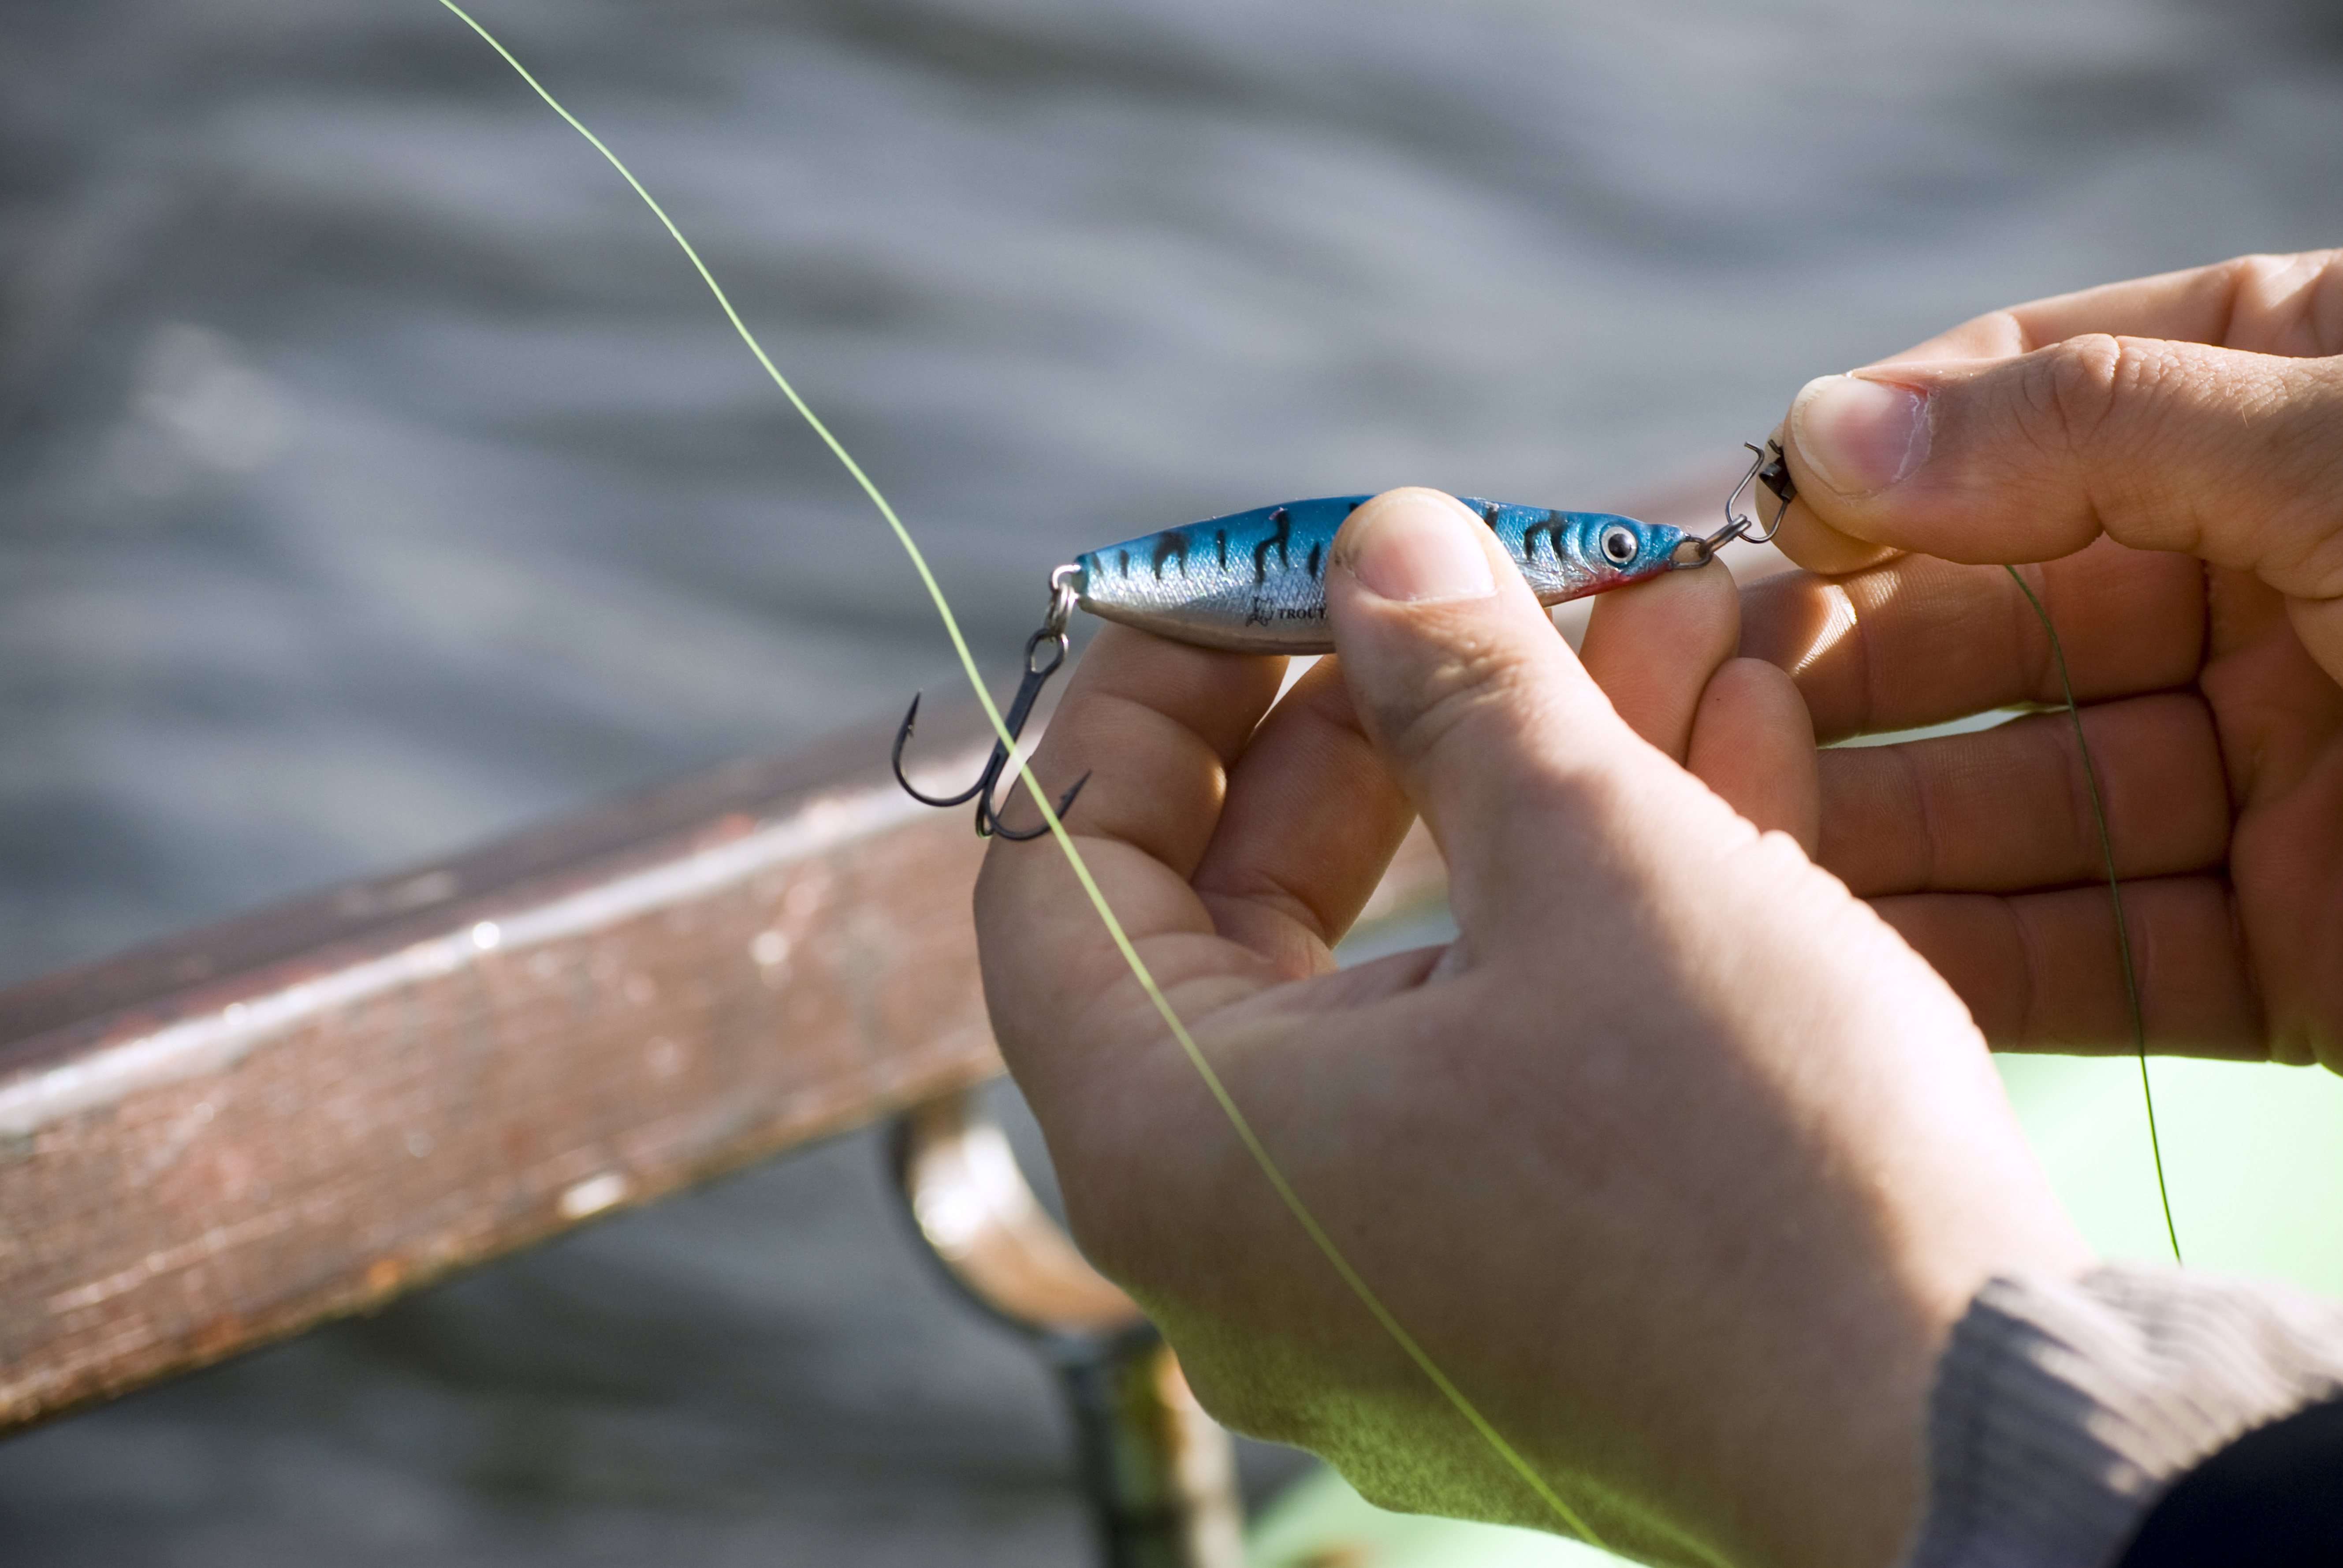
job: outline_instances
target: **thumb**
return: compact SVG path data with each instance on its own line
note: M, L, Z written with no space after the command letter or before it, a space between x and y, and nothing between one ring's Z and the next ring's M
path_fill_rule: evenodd
M2132 548L2187 553L2217 565L2251 572L2286 596L2303 640L2329 672L2343 679L2343 360L2275 357L2183 342L2086 335L2002 360L1890 364L1810 382L1794 401L1785 432L1805 535L1785 538L1794 554L1844 560L1848 539L1974 563L2036 562L2072 554L2103 531Z
M1465 931L1521 929L1515 917L1541 900L1556 854L1571 856L1573 840L1593 859L1615 808L1639 795L1627 778L1658 771L1659 757L1633 734L1583 668L1488 529L1449 496L1413 487L1380 495L1350 517L1334 541L1325 590L1341 665L1363 726L1426 821L1450 869L1452 903Z

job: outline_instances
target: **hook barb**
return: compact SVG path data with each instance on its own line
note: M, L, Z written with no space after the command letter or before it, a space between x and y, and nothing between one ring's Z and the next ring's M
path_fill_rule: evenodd
M904 772L902 759L906 746L914 734L921 694L915 694L893 742L890 761L895 779L907 794L922 804L937 808L950 808L965 803L988 787L994 775L991 769L974 787L949 798L931 797L912 785Z
M980 807L979 836L999 838L1014 842L1026 842L1043 837L1050 829L1047 820L1028 830L1019 831L1001 827L998 812L990 809L988 805ZM1086 772L1055 802L1054 812L1062 824L1074 801L1091 777L1091 773Z

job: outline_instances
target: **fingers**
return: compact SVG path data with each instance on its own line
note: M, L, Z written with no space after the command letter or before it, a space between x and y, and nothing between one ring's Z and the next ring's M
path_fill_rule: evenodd
M1136 849L1184 878L1193 870L1210 842L1231 769L1276 694L1283 661L1196 648L1108 625L1089 648L1032 759L1034 774L1054 793L1088 773L1072 828L1078 837L1115 840ZM1030 799L1004 810L1021 824L1032 811Z
M1593 608L1580 651L1581 663L1629 727L1657 749L1680 761L1684 758L1702 694L1712 674L1734 653L1739 636L1739 598L1730 575L1721 569L1675 572L1599 598Z
M1862 568L1906 548L1963 559L2031 560L2063 552L2100 526L2137 545L2185 550L2261 571L2291 596L2328 602L2343 563L2291 558L2318 546L2291 534L2304 518L2268 515L2265 498L2237 513L2240 481L2260 480L2263 497L2282 496L2303 477L2332 478L2314 454L2331 404L2332 371L2312 362L2343 351L2343 251L2240 257L2219 265L2093 288L1983 316L1866 370L1808 384L1780 434L1802 492L1781 528L1782 548L1808 569L1836 574ZM1945 517L1991 494L2001 511L1948 529ZM1965 498L1941 482L1956 467L1969 486ZM2097 518L2078 520L2074 498L2084 493ZM2312 638L2324 649L2343 638L2322 628ZM2326 588L2285 585L2280 576L2328 582ZM2326 401L2302 407L2304 384Z
M2209 266L2092 287L1982 316L1882 363L1953 358L1996 358L2022 354L2068 337L2097 333L2215 345L2265 354L2317 357L2343 351L2343 253L2332 250L2286 256L2247 256Z
M1996 1049L2087 1052L2130 1050L2135 1043L2110 894L2103 884L2013 898L1981 895L1926 894L1879 900L1875 908L1951 985ZM2127 883L2124 890L2125 920L2149 1050L2259 1059L2267 1050L2261 1009L2247 970L2227 883L2206 876Z
M1091 643L1034 758L1034 772L1053 792L1091 773L1067 822L1107 900L1168 990L1192 980L1261 984L1274 977L1238 948L1212 940L1212 918L1187 880L1208 848L1232 769L1278 688L1280 661L1192 648L1111 626ZM995 840L978 881L976 910L988 1003L1002 1050L1036 1093L1051 1088L1061 1067L1080 1076L1087 1036L1137 1036L1118 1025L1145 1007L1122 958L1053 839L1022 843ZM1034 809L1027 799L1008 809L1012 821L1023 822Z
M1728 805L1762 831L1779 830L1789 834L1811 858L1821 842L1822 799L1813 729L1806 706L1789 677L1775 666L1757 659L1736 658L1721 667L1704 689L1687 748L1686 767Z
M1332 968L1330 946L1344 933L1373 890L1414 816L1404 796L1361 729L1338 663L1329 658L1304 674L1262 724L1232 773L1220 822L1192 880L1220 934L1266 958L1279 975L1297 978Z
M2328 744L2287 780L2266 777L2256 779L2253 804L2240 817L2230 852L2229 876L2238 893L2240 939L2255 959L2255 973L2274 1057L2298 1065L2316 1060L2343 1073L2343 729L2329 728ZM2265 766L2257 771L2270 776L2279 770ZM2330 706L2330 726L2340 717Z
M1652 746L1677 760L1758 829L1784 829L1812 855L1818 839L1819 798L1812 722L1796 688L1782 670L1755 659L1734 659L1741 597L1727 572L1681 571L1603 597L1594 608L1581 650L1581 662L1626 724Z
M1865 540L1970 560L2048 559L2079 549L2103 528L2137 548L2187 551L2224 565L2256 568L2284 592L2321 598L2343 590L2343 546L2327 559L2329 502L2343 471L2328 436L2343 412L2343 366L2153 339L2097 335L2069 338L2010 360L1890 365L1811 382L1792 404L1788 451L1803 503L1840 531Z
M1554 867L1599 863L1606 855L1603 810L1621 801L1620 773L1648 757L1582 668L1487 530L1458 503L1436 492L1409 489L1377 497L1351 516L1337 538L1325 586L1342 665L1363 724L1439 843L1451 872L1451 899L1464 931L1499 942L1519 935L1545 895Z
M2251 255L2205 266L2091 288L2025 305L2001 314L2016 330L2011 351L2024 352L2077 336L2104 334L2213 345L2258 354L2309 357L2343 352L2343 252L2331 250L2280 256Z
M1802 509L1841 536L1870 544L1974 562L2047 560L2079 550L2103 531L2135 548L2185 552L2217 565L2250 571L2288 597L2320 604L2343 598L2343 458L2331 434L2343 425L2343 360L2283 358L2157 339L2077 337L2005 362L1898 364L1810 383L1794 404L1785 430ZM2331 671L2343 672L2343 647L2319 652Z
M2098 810L2103 810L2119 875L2129 879L2214 869L2224 863L2229 848L2229 803L2222 760L2210 714L2194 695L2167 694L2086 708L2081 715L2098 787L2097 807L2065 713L2030 717L1985 731L1887 746L1832 750L1822 758L1820 862L1862 897L1936 890L2010 891L2091 883L2106 876Z
M2287 601L2289 618L2298 640L2334 681L2343 684L2343 599L2314 600L2296 598Z
M1360 729L1338 669L1330 659L1306 674L1264 721L1281 674L1281 661L1204 651L1111 626L1091 646L1035 758L1035 771L1052 789L1091 774L1068 824L1111 906L1177 1007L1191 1017L1272 984L1331 969L1330 948L1371 893L1413 813ZM1129 1049L1161 1036L1121 956L1054 841L995 844L978 887L978 913L989 1001L1002 1047L1037 1096L1087 1082L1099 1036Z
M2056 666L2039 618L2006 569L1903 556L1855 576L1831 580L1796 572L1765 579L1744 590L1742 654L1770 661L1793 674L1821 739L1921 727L2011 704L2062 702ZM2074 556L2026 570L2057 633L2077 695L2082 700L2183 687L2195 679L2208 642L2203 568L2185 557L2132 550L2103 538Z
M2241 814L2257 814L2300 789L2343 749L2343 687L2319 668L2298 628L2301 624L2302 601L2286 601L2247 574L2212 570L2205 575L2209 619L2208 658L2197 682L2221 719L2224 749L2231 761L2231 795Z

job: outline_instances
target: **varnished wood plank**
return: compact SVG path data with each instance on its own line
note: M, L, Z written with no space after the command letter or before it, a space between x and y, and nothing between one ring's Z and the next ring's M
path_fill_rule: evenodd
M870 731L713 770L436 864L304 899L0 995L0 1425L16 1425L378 1302L438 1275L997 1070L979 991L966 903L980 849L963 813L930 812L903 799L883 771L885 731ZM970 752L966 716L923 726L942 755Z

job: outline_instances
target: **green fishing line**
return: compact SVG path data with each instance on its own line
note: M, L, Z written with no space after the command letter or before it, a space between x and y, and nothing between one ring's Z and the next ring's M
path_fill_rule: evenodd
M2061 640L2038 596L2016 567L2005 567L2032 608L2048 638L2078 755L2083 768L2097 831L2113 910L2117 949L2138 1064L2151 1151L2167 1238L2176 1263L2183 1261L2160 1150L2149 1066L2142 1002L2138 990L2115 854L2097 777L2085 737Z
M1413 1338L1347 1259L1287 1180L1165 997L1114 913L1028 763L1021 759L1018 771L1079 881L1129 968L1282 1202L1366 1310L1433 1385L1557 1517L1588 1543L1601 1548L1601 1537L1534 1471ZM912 536L877 486L773 363L699 255L666 211L605 143L572 114L484 26L453 0L438 0L501 56L549 107L600 153L647 205L686 255L750 352L801 417L841 463L881 515L916 570L950 640L968 681L996 735L1014 753L1017 746L989 692L946 597Z

